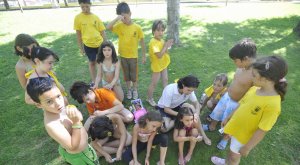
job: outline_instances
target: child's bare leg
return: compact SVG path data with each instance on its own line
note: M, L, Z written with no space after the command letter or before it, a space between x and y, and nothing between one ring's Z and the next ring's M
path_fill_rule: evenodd
M116 113L119 114L121 118L123 121L123 122L128 123L132 121L133 121L134 117L133 114L127 109L125 108L119 112Z
M167 132L173 128L175 124L175 121L174 120L170 120L172 119L168 117L163 117L164 122L164 126L166 126L162 129L160 130L163 132Z
M184 147L184 143L186 142L182 141L184 142L178 142L178 146L179 154L178 152L179 162L178 163L184 162L184 152L183 154ZM179 136L181 137L185 137L186 135L186 130L182 129L180 130L179 131Z
M160 72L153 72L152 75L152 80L148 88L148 99L153 99L153 93L158 82L160 78Z
M160 160L159 164L162 165L166 164L165 163L165 159L167 151L167 147L160 147Z
M162 71L161 72L162 83L163 87L166 87L168 84L168 75L167 68Z
M186 156L185 157L185 161L188 162L190 160L193 153L193 151L196 145L196 142L190 141L189 151L188 152ZM195 137L199 136L199 133L197 129L193 128L191 134L191 136Z
M238 165L240 161L241 155L233 152L230 150L228 156L226 160L226 164L231 165Z
M124 98L124 93L122 88L120 84L116 84L113 89L113 90L116 95L116 96L120 102L123 102Z
M138 82L136 81L132 81L133 86L133 90L137 90L138 86Z
M95 83L96 73L96 61L89 61L89 66L90 75L93 83L94 81Z

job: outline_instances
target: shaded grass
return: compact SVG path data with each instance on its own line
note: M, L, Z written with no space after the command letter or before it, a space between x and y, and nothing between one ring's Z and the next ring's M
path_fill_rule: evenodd
M242 159L241 164L299 164L300 134L299 124L300 120L299 101L300 86L299 81L300 69L300 40L292 33L292 29L300 19L299 15L286 17L257 20L252 19L237 23L230 22L214 23L206 23L186 17L181 18L181 45L170 49L171 63L168 70L170 83L179 78L188 74L193 74L200 78L202 82L197 91L199 97L204 88L210 85L215 75L220 72L233 73L235 68L228 56L228 51L240 38L251 37L257 43L259 55L267 55L279 53L289 62L289 73L287 77L289 81L289 90L282 107L282 113L276 125L267 135L261 144L254 149L247 158ZM57 150L58 144L49 138L43 127L42 111L24 104L24 94L17 80L14 70L14 66L18 58L12 55L13 42L9 42L0 45L0 85L1 94L0 99L1 106L0 117L1 156L0 164L64 164L59 157ZM60 61L56 64L54 69L59 79L64 85L68 89L75 80L89 81L89 77L86 57L81 56L77 48L76 35L72 33L45 32L34 35L41 45L53 50L60 56ZM207 146L202 143L197 144L191 164L210 164L210 156L214 155L225 156L226 152L219 151L215 147L220 138L217 132L209 132L207 136L211 137L213 143L211 147ZM143 65L139 64L139 92L142 99L146 100L147 87L151 80L149 58L147 64ZM171 140L167 155L167 165L177 164L177 145ZM147 44L152 36L150 26L151 20L135 20L145 30L145 40ZM158 161L159 146L152 152L151 165ZM79 105L69 97L70 102L77 105L86 118L88 114L83 105ZM154 93L155 99L158 99L163 88L159 85ZM108 37L116 44L116 36L108 32ZM139 157L142 163L145 155L144 151ZM10 35L0 30L0 34L4 36ZM148 110L153 109L145 103ZM130 102L126 101L124 105L128 106ZM101 163L106 164L102 158Z

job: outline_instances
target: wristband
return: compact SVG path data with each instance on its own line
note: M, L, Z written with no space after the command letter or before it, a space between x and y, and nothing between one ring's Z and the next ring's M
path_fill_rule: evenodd
M82 123L81 122L78 124L73 124L72 127L74 129L79 129L83 127Z

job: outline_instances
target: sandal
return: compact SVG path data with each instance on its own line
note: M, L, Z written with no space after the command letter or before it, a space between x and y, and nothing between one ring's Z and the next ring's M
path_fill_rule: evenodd
M212 163L216 165L225 165L226 160L215 156L212 156L211 159Z
M187 163L191 160L191 156L187 158L187 154L184 159L185 163Z
M217 148L221 150L225 150L228 142L229 141L223 139L218 143Z

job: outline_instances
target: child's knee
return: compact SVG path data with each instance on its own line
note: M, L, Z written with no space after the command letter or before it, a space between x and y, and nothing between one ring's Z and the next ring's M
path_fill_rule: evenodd
M199 133L197 129L195 128L193 128L191 132L191 136L195 137L199 136Z
M181 137L185 137L186 135L186 130L184 129L180 129L178 133L179 136Z
M131 114L127 114L125 117L125 121L124 122L128 123L132 121L133 121L134 117L133 114L129 113Z

